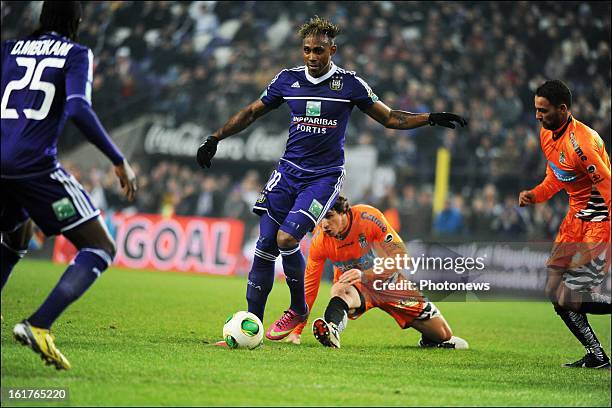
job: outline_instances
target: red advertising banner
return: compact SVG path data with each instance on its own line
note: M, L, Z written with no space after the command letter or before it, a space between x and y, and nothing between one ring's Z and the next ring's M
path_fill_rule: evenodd
M143 214L127 215L116 213L111 216L111 223L116 229L115 238L117 249L114 265L124 267L137 269L146 268L167 271L180 271L224 275L235 274L241 262L244 225L240 220L174 216L170 218L159 215ZM76 249L62 236L58 236L55 243L53 258L55 262L68 263L76 256Z

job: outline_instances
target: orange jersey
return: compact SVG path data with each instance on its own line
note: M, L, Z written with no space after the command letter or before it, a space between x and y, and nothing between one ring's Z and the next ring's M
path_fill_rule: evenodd
M334 267L334 283L337 282L342 273L355 268L363 271L372 269L374 265L374 258L382 255L375 253L375 243L385 243L397 249L397 253L405 253L403 242L397 233L379 210L369 205L355 205L350 208L348 234L342 240L326 235L320 225L314 230L305 273L305 297L310 311L317 296L326 259L330 260ZM296 331L300 334L304 324Z
M544 181L532 190L535 195L535 201L539 203L549 199L561 189L565 189L569 196L570 214L583 220L596 222L609 221L609 213L611 206L611 191L610 160L602 140L598 133L584 124L570 116L569 120L560 130L555 132L542 128L540 132L541 147L548 162Z

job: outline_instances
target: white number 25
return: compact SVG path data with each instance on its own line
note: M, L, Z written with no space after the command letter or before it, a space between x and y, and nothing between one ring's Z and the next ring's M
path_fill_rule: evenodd
M1 105L1 119L18 119L19 115L16 109L7 108L11 92L23 89L29 86L29 90L35 90L44 92L44 99L40 109L23 109L23 114L27 119L38 120L42 120L46 118L51 107L56 90L54 84L49 82L41 81L41 77L45 69L49 67L54 68L63 68L66 59L58 58L46 58L41 60L38 64L35 58L20 57L16 58L17 65L27 68L25 74L21 79L12 81L8 83L2 96Z

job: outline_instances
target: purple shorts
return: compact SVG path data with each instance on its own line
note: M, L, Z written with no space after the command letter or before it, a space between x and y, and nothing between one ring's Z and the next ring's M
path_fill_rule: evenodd
M0 232L12 232L19 228L30 217L47 236L57 235L76 227L89 220L97 217L101 213L92 203L88 194L77 180L61 166L49 173L25 179L18 179L4 178L0 179Z
M272 173L266 185L260 194L253 208L253 212L260 215L265 212L279 225L281 230L291 235L299 241L308 231L312 231L333 205L341 190L345 176L345 171L342 167L316 172L302 169L282 159L278 166Z

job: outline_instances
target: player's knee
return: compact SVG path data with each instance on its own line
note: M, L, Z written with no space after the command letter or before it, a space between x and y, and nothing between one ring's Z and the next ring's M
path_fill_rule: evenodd
M27 251L30 241L33 235L33 224L30 218L25 223L20 226L17 230L11 233L2 233L2 241L5 246L11 250L17 252Z
M333 285L330 292L331 297L337 297L335 296L341 297L342 293L343 295L345 291L343 287L344 285L336 283L336 284Z
M561 295L558 300L558 306L563 309L570 311L576 312L580 312L580 302L575 302L570 299L570 297Z
M545 294L548 299L552 302L554 303L558 303L558 295L559 289L558 285L554 284L547 283L546 287L545 288Z
M444 328L443 332L443 336L444 340L441 341L447 341L451 339L453 335L453 333L451 329L447 324Z
M343 284L337 283L332 286L331 293L331 297L338 297L345 301L348 304L354 303L351 300L351 293L349 289L351 287L345 284Z
M115 240L109 240L104 246L103 250L110 256L111 261L114 260L114 259L116 255L116 245L114 241Z
M277 244L279 248L292 248L298 245L298 241L291 235L281 230L279 230L277 234Z

